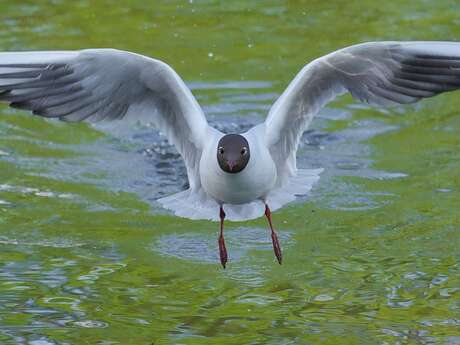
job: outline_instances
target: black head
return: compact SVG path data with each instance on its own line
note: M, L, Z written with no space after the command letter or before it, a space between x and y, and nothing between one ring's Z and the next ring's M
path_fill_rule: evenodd
M217 157L220 168L224 171L228 173L237 173L243 170L246 166L249 160L250 156L249 144L247 140L241 135L237 134L227 134L221 138L218 144L217 151Z

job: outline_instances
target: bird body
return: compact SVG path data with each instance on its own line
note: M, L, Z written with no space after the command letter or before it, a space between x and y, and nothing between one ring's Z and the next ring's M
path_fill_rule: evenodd
M319 58L304 66L271 108L265 121L243 134L224 134L208 125L204 114L191 92L173 69L164 62L137 54L111 49L91 49L79 51L39 52L16 52L0 53L0 100L14 107L33 111L35 115L71 122L85 121L92 122L123 119L153 123L176 148L184 160L190 187L186 190L158 200L166 208L173 211L175 215L195 219L220 220L219 248L222 265L226 267L227 255L223 234L224 219L237 220L253 219L265 214L269 222L274 250L279 263L282 259L281 251L271 218L271 212L309 191L318 179L322 169L298 169L296 165L296 153L301 136L319 110L338 95L348 92L356 99L381 106L413 103L421 99L460 88L460 42L370 42L347 47Z

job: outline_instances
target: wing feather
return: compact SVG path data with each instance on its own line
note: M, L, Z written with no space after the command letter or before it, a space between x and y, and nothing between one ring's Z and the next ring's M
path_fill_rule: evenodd
M281 184L288 177L296 174L295 154L301 135L305 131L315 114L326 104L340 94L350 92L352 96L362 101L385 106L389 105L414 103L423 98L431 97L443 92L452 91L460 88L460 43L454 42L372 42L348 47L315 60L303 68L271 108L265 123L267 144L277 165Z
M198 167L204 140L208 125L202 110L188 88L173 69L163 62L140 55L112 49L91 49L82 51L44 52L16 52L0 53L0 101L9 103L13 107L31 111L36 115L72 122L85 121L94 122L127 118L150 121L160 129L175 146L185 160L191 188L196 188L200 186Z

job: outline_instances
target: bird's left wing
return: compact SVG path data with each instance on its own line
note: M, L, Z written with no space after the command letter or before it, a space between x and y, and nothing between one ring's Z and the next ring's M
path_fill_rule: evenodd
M144 119L154 124L178 150L185 162L191 188L199 186L198 165L208 126L206 119L200 107L190 91L174 70L168 65L160 61L136 54L112 49L91 49L82 51L16 52L0 53L0 101L7 102L13 107L30 110L37 115L74 122L79 121L93 122L128 118L133 119Z
M286 173L295 173L295 153L301 136L317 112L327 103L338 95L348 91L359 100L384 106L388 105L412 103L426 97L430 97L443 92L460 88L460 43L452 42L376 42L356 45L337 51L313 61L305 66L271 108L265 123L267 144L278 167L280 176Z

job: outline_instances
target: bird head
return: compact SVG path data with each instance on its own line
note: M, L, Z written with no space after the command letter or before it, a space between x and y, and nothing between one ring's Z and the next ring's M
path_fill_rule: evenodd
M218 144L217 149L217 158L220 168L224 171L228 173L236 173L240 172L245 168L248 163L250 156L249 144L247 140L242 135L236 134L227 134L221 138Z

